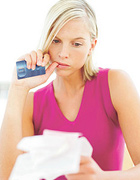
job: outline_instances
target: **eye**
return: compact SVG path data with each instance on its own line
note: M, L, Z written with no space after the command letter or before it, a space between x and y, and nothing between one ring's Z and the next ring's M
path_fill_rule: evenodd
M54 38L53 43L56 43L54 44L61 42L59 40L55 40Z
M73 42L74 46L78 47L83 45L80 43L74 43Z

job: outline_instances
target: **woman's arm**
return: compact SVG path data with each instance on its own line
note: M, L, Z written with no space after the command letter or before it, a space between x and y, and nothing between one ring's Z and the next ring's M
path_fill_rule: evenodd
M109 73L109 85L111 97L113 105L117 112L120 126L130 155L135 166L129 170L123 172L121 177L123 177L119 179L131 179L135 180L140 179L140 97L132 81L129 76L125 72L118 70L110 70ZM113 171L112 173L110 172L113 176Z
M46 70L46 74L44 75L18 80L17 81L16 69L17 68L15 68L12 81L9 92L7 104L5 113L0 133L0 180L8 180L8 178L10 174L15 162L18 155L22 153L21 151L17 150L16 146L17 146L18 142L25 136L30 136L34 134L34 130L32 121L33 105L33 93L29 93L29 90L46 82L58 64L54 61ZM43 55L41 50L38 50L36 54L35 50L30 53L18 59L20 60L24 60L25 59L27 61L27 65L34 69L35 65L39 62L40 66L43 62L43 66L47 64L49 60L49 55L47 54Z
M22 132L22 117L24 105L28 94L28 90L26 88L22 87L18 87L14 85L11 85L9 92L8 100L3 122L2 125L0 133L0 179L3 180L8 180L8 178L15 162L18 155L22 153L22 152L17 149L16 147L18 143L22 138L23 137ZM30 132L27 132L31 135L33 135L33 130L31 126L30 127ZM28 118L27 120L28 120L27 126L29 126L30 123L31 125L31 119ZM27 117L30 117L28 113Z
M103 171L94 160L90 157L81 157L80 168L79 172L76 174L70 174L65 176L69 180L83 180L87 179L92 180L136 180L140 179L140 99L139 94L138 94L136 89L128 75L124 72L119 70L111 70L110 69L108 78L111 97L112 103L118 114L120 126L127 146L129 152L135 166L132 168L125 171Z
M136 165L140 163L140 98L138 93L136 89L128 75L125 72L121 71L114 70L110 70L109 75L109 80L110 92L113 105L117 112L119 120L119 123L124 137L126 144L134 165Z

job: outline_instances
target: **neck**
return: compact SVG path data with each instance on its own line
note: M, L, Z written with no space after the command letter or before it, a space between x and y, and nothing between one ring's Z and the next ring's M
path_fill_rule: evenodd
M56 79L54 81L54 87L55 91L59 92L60 93L64 93L69 96L73 95L82 88L84 87L85 83L85 81L84 81L81 73L79 73L79 75L68 77L56 76Z

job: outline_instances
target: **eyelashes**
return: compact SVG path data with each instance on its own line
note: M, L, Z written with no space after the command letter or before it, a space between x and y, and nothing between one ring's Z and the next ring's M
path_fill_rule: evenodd
M74 46L78 47L83 45L80 43L74 43Z
M56 44L60 42L59 40L53 40L53 43Z
M82 43L74 42L72 42L72 46L78 47L82 46ZM60 40L55 39L51 42L54 44L58 44L62 42Z

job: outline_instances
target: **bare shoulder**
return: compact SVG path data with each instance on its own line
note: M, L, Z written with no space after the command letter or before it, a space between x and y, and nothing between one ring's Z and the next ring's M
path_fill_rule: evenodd
M30 136L34 135L33 119L33 104L34 92L29 92L27 96L23 111L23 122L22 120L23 124L23 136Z
M112 84L113 83L114 84L119 83L123 83L123 85L126 81L126 79L128 83L128 81L131 82L129 81L133 82L132 81L130 77L127 72L124 71L119 69L110 69L109 72L108 77L109 75L109 83Z
M122 70L112 69L110 71L109 69L108 80L109 86L112 102L115 108L117 109L122 105L123 107L124 103L127 103L133 99L139 99L139 96L135 86L129 74Z

